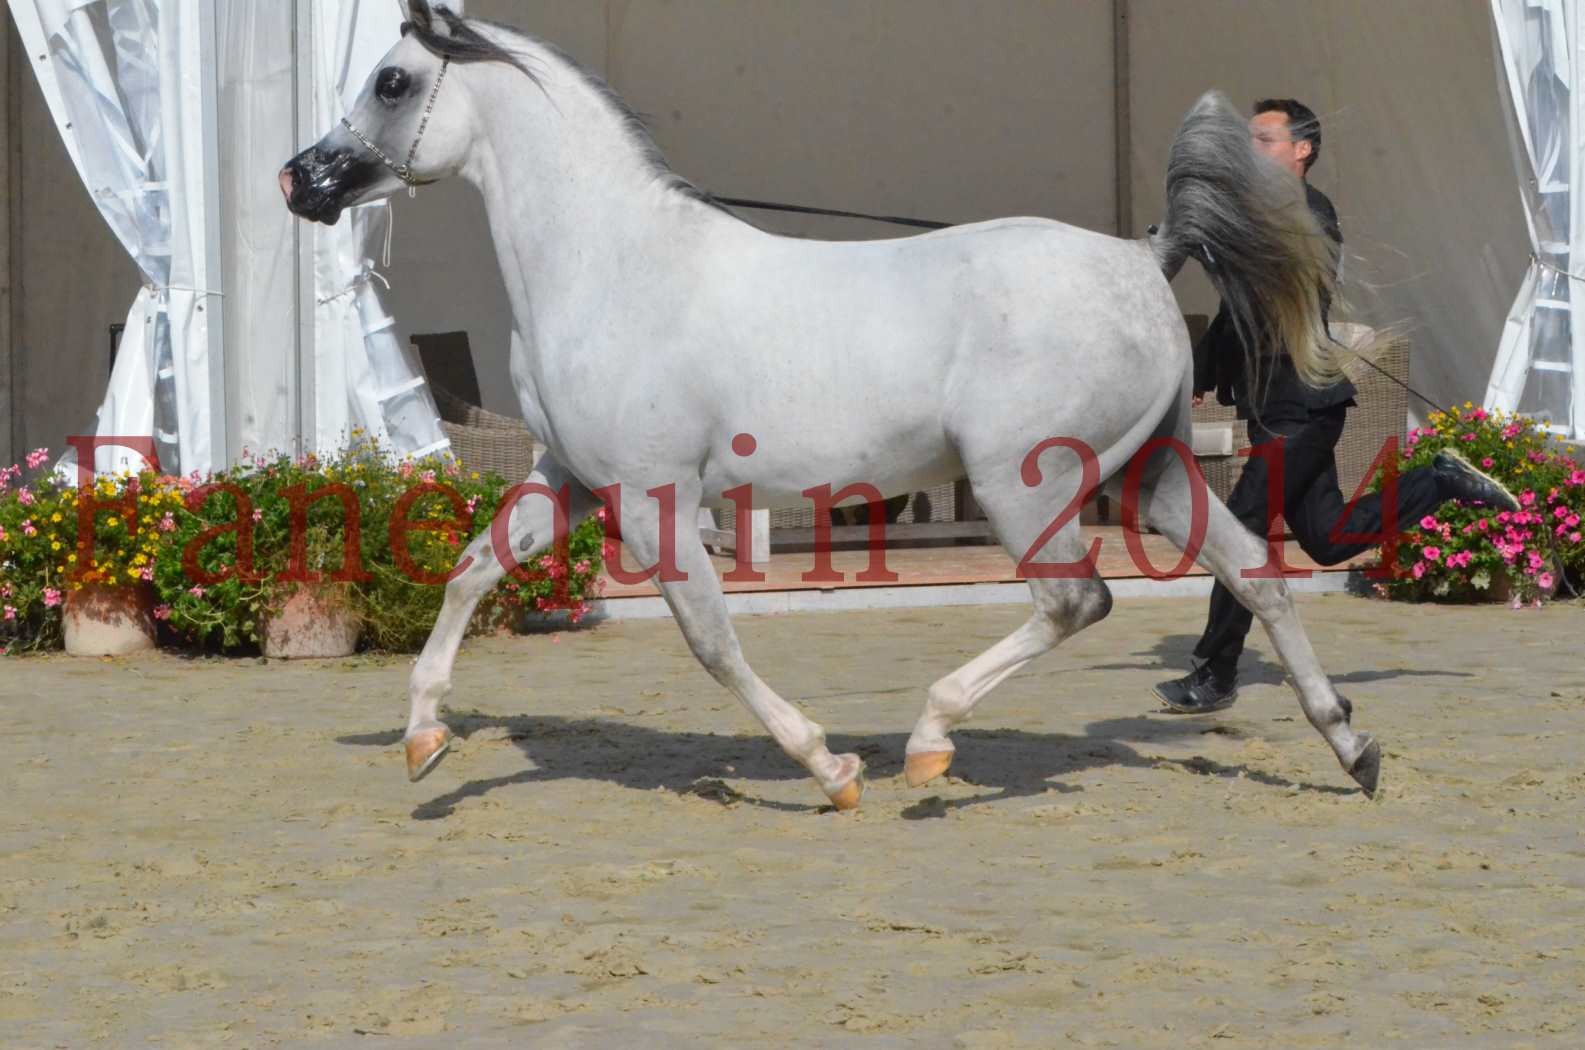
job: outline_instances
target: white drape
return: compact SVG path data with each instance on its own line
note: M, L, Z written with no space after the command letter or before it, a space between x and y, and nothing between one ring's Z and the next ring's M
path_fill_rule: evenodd
M285 211L274 175L290 154L318 139L350 107L376 63L398 38L402 13L397 0L299 0L298 5L256 5L255 0L8 0L44 96L85 187L147 281L128 314L115 368L96 424L98 435L155 436L164 468L184 472L222 467L243 449L332 452L358 427L400 455L420 455L448 448L416 357L399 343L375 281L390 214L385 203L351 209L337 228L301 225ZM106 448L95 456L100 471L135 468L140 460L128 450ZM235 289L237 316L227 323L223 282Z
M400 343L376 282L376 259L384 245L390 217L389 202L351 208L336 227L312 226L315 302L312 446L322 450L340 447L357 426L403 455L422 455L449 448L423 374L411 350ZM329 130L351 107L373 67L399 38L402 13L396 0L302 0L313 4L313 127L303 129L305 146Z
M101 214L141 270L146 283L130 307L115 369L96 424L99 436L155 436L164 468L186 471L208 469L224 456L223 371L217 336L223 317L215 220L217 202L206 138L214 124L212 68L205 48L213 25L199 0L9 0L19 34L72 161ZM136 468L142 460L126 450L105 448L96 453L97 470Z
M1525 412L1545 420L1555 433L1578 440L1585 437L1585 248L1585 164L1581 136L1585 129L1585 83L1580 83L1580 0L1492 0L1498 69L1525 206L1533 259L1504 329L1486 397L1487 408Z

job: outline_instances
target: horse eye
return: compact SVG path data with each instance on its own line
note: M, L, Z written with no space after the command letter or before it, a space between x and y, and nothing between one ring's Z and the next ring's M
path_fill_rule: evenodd
M401 99L409 90L411 79L406 70L393 66L381 70L376 81L375 93L384 102L395 102Z

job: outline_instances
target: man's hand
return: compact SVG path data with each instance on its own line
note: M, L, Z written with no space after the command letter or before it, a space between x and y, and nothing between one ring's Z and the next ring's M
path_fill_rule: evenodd
M1192 395L1191 400L1191 406L1195 408L1201 407L1204 403L1204 394L1197 393Z

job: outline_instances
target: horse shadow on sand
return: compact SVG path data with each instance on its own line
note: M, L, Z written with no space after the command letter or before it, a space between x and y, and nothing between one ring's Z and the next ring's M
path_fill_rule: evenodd
M659 729L610 718L521 715L499 716L476 712L444 714L456 737L464 741L482 732L518 747L533 766L508 775L470 781L419 804L411 815L418 820L444 819L469 800L502 789L561 779L604 780L635 791L663 790L710 799L724 806L749 805L796 814L831 808L760 798L752 794L754 782L805 780L809 777L766 736L705 733ZM981 791L969 797L944 798L927 788L900 814L906 819L942 818L949 810L1054 792L1083 792L1082 775L1111 767L1169 769L1225 779L1242 778L1277 789L1353 795L1355 788L1295 781L1241 764L1223 764L1198 755L1184 759L1149 754L1155 744L1191 742L1209 733L1243 739L1250 734L1235 723L1162 714L1105 719L1085 726L1082 734L1042 733L1014 729L960 730L953 734L959 750L950 777ZM859 753L871 781L900 776L907 733L831 734L827 742L833 751ZM393 748L402 738L399 729L340 737L338 744Z
M1199 639L1197 635L1176 634L1157 637L1149 648L1128 654L1133 661L1086 665L1083 669L1095 671L1160 671L1173 678L1186 673L1192 665L1191 656ZM1470 673L1427 667L1359 670L1329 675L1334 686L1363 685L1400 678L1434 677L1465 678L1475 677ZM1262 652L1246 649L1239 663L1239 682L1241 686L1261 684L1283 684L1288 680L1285 669Z

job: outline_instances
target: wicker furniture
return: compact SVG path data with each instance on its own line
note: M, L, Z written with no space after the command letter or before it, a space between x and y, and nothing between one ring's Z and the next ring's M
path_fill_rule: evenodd
M470 403L438 386L431 386L441 417L441 427L451 443L453 453L466 469L483 473L495 473L511 482L518 482L527 478L541 449L522 420L497 414Z

